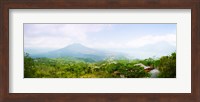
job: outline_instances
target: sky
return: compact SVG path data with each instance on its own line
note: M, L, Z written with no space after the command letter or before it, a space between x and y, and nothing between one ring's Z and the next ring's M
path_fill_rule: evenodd
M127 49L139 49L143 47L147 46L150 48L163 43L163 46L160 46L160 49L165 49L166 46L176 47L176 24L24 24L24 45L25 49L57 49L62 48L74 43L79 43L88 47L98 49L112 49L121 50L125 49L128 51ZM144 51L148 52L148 48ZM149 49L149 51L151 50L153 49Z

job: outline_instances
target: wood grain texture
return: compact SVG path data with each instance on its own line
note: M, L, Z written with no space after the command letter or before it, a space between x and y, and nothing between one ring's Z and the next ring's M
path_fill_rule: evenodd
M0 0L0 102L200 102L200 0ZM45 94L16 94L8 92L9 88L9 50L13 50L9 48L9 9L192 9L192 50L192 90L191 94L168 93L164 94L136 94L138 93L130 94L123 94L119 93L113 94L86 94L88 93L82 94L51 94L53 93Z

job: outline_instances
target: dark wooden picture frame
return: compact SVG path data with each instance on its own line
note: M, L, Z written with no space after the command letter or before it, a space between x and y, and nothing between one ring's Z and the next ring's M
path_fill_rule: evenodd
M105 102L109 101L114 102L200 102L200 42L200 0L1 0L0 3L0 63L0 102L50 102L61 102L65 101L70 102L72 101L77 102ZM9 48L9 9L191 9L192 13L192 30L191 34L192 38L191 46L192 58L191 68L192 68L191 78L192 83L191 84L192 88L191 93L164 93L160 94L150 93L124 93L126 94L118 93L110 94L104 93L81 93L72 94L66 93L67 94L61 93L57 94L53 93L28 93L30 94L22 93L18 94L14 93L9 93L9 50L13 50Z

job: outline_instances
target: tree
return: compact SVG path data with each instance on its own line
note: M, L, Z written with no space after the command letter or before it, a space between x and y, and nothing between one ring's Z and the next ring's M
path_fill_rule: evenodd
M160 75L159 73L158 77L167 78L175 78L176 76L176 53L175 52L173 53L169 56L164 56L160 58L159 67Z
M30 57L28 53L24 53L24 76L25 78L29 78L33 77L35 71L34 68L34 60Z

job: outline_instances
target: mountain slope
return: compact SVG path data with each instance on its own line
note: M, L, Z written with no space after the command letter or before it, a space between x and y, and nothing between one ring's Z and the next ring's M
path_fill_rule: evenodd
M176 51L176 46L170 44L166 42L161 42L157 44L151 44L147 45L137 48L119 49L114 49L100 50L94 49L84 46L80 44L72 44L60 49L44 53L38 54L31 54L31 57L37 58L42 57L52 58L67 57L80 58L92 60L97 61L103 60L109 58L120 59L124 58L137 59L143 59L151 57L159 57L168 55Z
M143 59L148 57L146 56L151 57L158 57L165 56L171 54L171 53L176 51L176 46L174 46L166 42L161 42L158 44L151 44L138 48L133 49L131 55L133 55L137 58L140 58Z
M108 57L113 55L117 55L117 54L109 52L103 51L98 50L86 47L80 44L72 44L70 45L65 47L57 50L45 53L32 55L32 57L46 57L51 58L66 57L84 58L87 58L92 59L96 61L102 60Z

